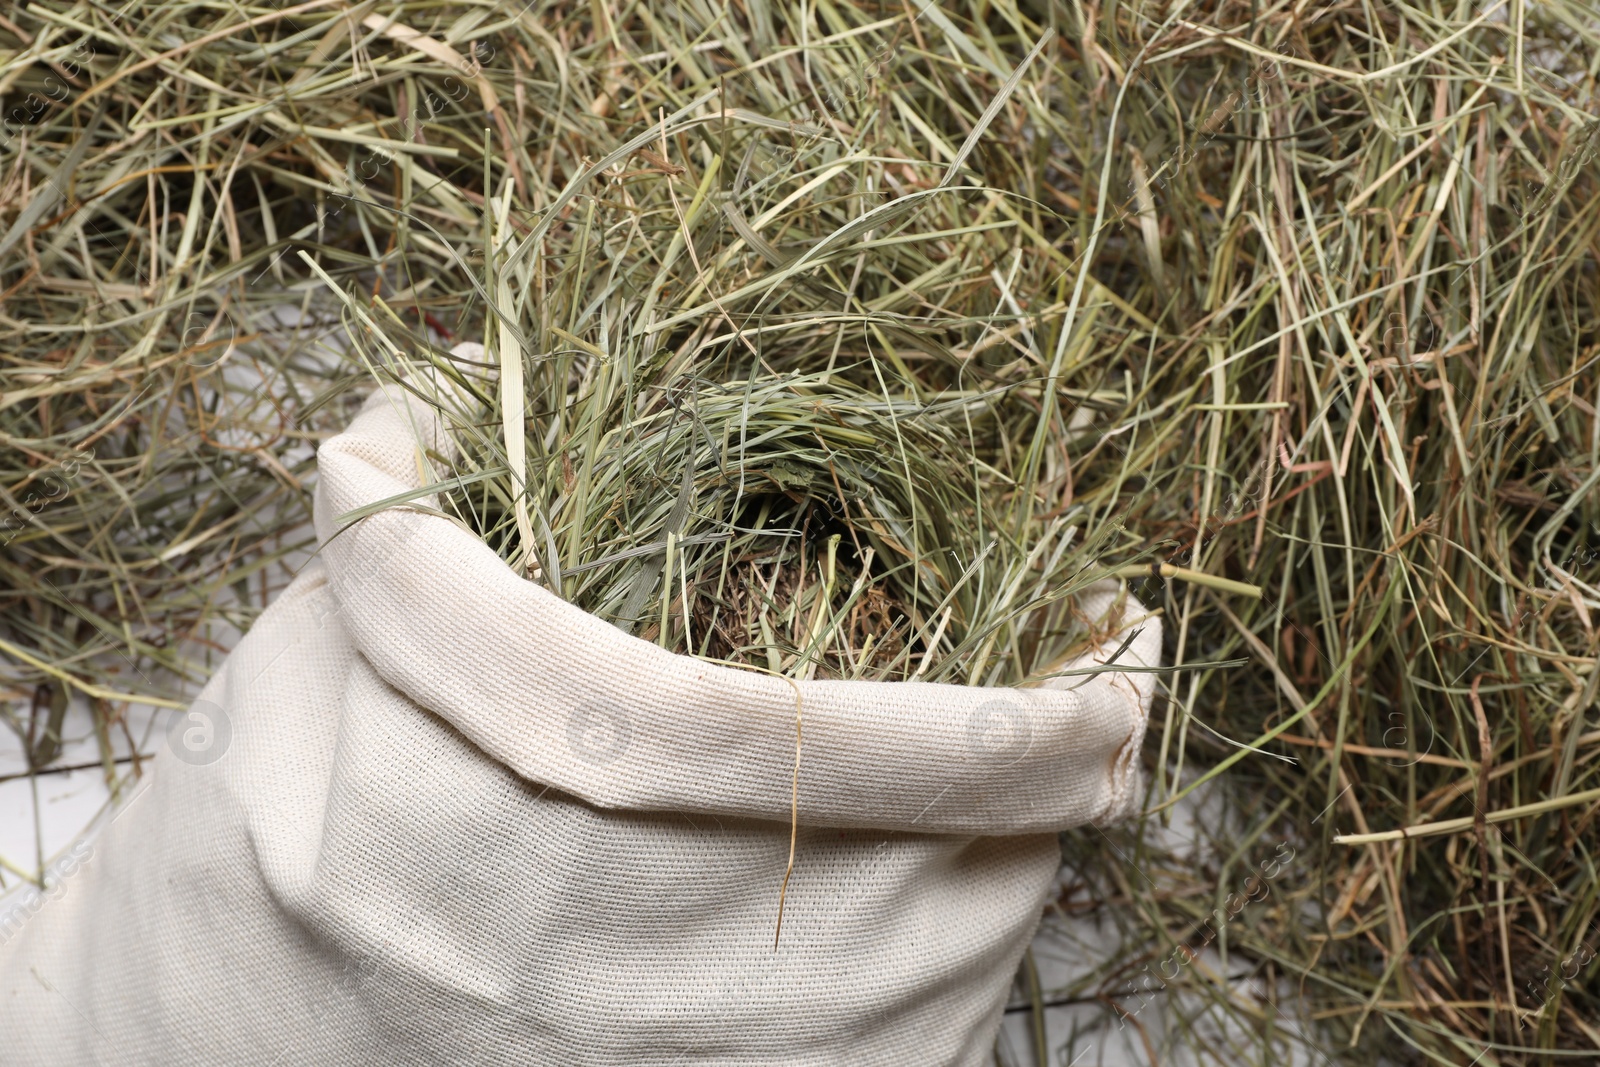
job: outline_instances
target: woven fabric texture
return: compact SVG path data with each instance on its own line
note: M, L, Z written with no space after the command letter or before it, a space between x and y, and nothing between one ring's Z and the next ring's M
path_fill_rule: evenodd
M1057 879L1059 829L1127 816L1142 794L1138 755L1155 686L1152 673L1107 673L1023 689L774 678L671 654L591 616L514 573L473 534L440 515L393 507L341 527L340 516L433 483L422 446L447 449L436 414L399 386L376 391L348 429L320 449L315 519L322 548L226 659L129 802L25 916L0 919L0 1062L9 1065L800 1065L972 1065L986 1063L1014 972ZM1157 666L1161 625L1108 582L1080 600L1081 612L1118 632L1081 663L1102 662L1137 628L1118 664ZM797 848L776 948L779 890L788 862L798 719L801 730Z

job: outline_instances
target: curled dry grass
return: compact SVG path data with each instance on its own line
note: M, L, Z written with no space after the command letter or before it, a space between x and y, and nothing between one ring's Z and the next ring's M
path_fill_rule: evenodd
M1069 838L1077 885L1061 904L1122 930L1126 950L1056 997L1130 1003L1143 967L1206 939L1202 922L1280 840L1299 849L1268 897L1215 933L1227 970L1183 970L1193 1015L1164 1007L1196 1056L1274 1062L1291 1040L1274 999L1244 995L1245 973L1318 1020L1317 1054L1446 1063L1548 1063L1600 1048L1594 957L1600 493L1594 13L1578 5L855 6L341 4L282 6L32 4L1 29L6 118L2 163L5 492L26 515L3 550L6 685L42 768L54 685L91 694L107 728L153 666L200 677L181 640L220 616L247 625L305 515L309 446L338 421L342 384L428 352L486 400L450 499L510 559L594 609L663 639L794 670L806 649L833 533L839 604L870 549L880 561L927 532L853 545L839 507L884 485L881 518L905 521L918 498L881 473L915 456L923 486L964 442L995 469L947 481L927 515L953 514L975 552L990 544L969 517L988 507L1001 534L1037 519L1080 530L1064 573L1152 559L1265 587L1259 603L1189 582L1139 588L1166 613L1175 662L1212 664L1174 674L1149 742L1153 809L1211 775L1235 785L1232 816L1209 825L1216 862L1166 851L1141 827ZM902 672L931 641L959 680L992 680L959 629L934 639L918 585L890 585L817 656L818 668L849 674L869 633ZM825 464L865 442L806 438L820 389L881 441L885 420L929 441ZM673 524L688 456L700 512L673 551L679 602L632 598ZM741 474L807 564L775 571L736 480ZM768 436L734 469L726 444L754 389ZM309 339L337 315L351 328L350 359L322 359ZM488 341L494 367L448 363L441 350L458 337ZM528 407L507 417L495 371L520 369ZM989 609L1002 570L965 590L972 619ZM1448 834L1335 841L1455 819ZM767 636L748 574L772 581ZM597 434L619 429L620 460L598 463ZM1030 654L1006 631L993 655ZM281 327L286 292L306 326ZM1001 542L1024 560L1036 537Z

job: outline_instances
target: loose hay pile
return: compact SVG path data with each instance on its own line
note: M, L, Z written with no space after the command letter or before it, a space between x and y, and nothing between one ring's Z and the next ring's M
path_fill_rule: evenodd
M4 332L5 676L12 716L44 769L54 685L92 696L102 731L114 729L125 693L177 697L152 667L202 677L188 639L216 621L248 624L302 533L310 448L337 419L342 386L427 351L485 398L448 500L513 563L590 609L676 647L785 671L916 673L981 684L1035 675L1061 648L1063 599L1039 605L1038 626L988 623L1099 572L1155 561L1265 587L1259 603L1191 582L1138 587L1166 610L1180 672L1149 746L1156 807L1218 775L1236 787L1207 861L1162 850L1141 830L1072 836L1066 909L1119 928L1126 948L1077 985L1036 998L1106 1002L1105 1032L1164 1016L1198 1058L1280 1062L1295 998L1322 1029L1305 1042L1336 1058L1521 1065L1600 1049L1594 958L1600 493L1596 15L1580 6L910 6L338 5L32 5L4 24L0 333ZM1201 925L1283 841L1296 856L1238 921ZM458 337L487 341L494 366L449 365L441 351ZM354 345L341 364L311 342L342 317ZM1211 939L1228 969L1161 969Z

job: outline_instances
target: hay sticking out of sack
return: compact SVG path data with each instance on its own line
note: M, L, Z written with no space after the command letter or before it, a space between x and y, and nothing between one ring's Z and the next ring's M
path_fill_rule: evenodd
M453 431L464 452L452 509L513 565L580 607L672 650L788 673L996 685L1040 680L1071 653L1124 620L1074 618L1074 594L1111 573L1109 554L1134 555L1118 524L1086 530L1091 510L1072 501L1068 441L1088 437L1096 406L1120 395L1058 391L1009 344L968 350L974 337L1003 336L970 310L955 313L917 300L905 281L988 265L1017 230L985 188L952 180L910 197L848 195L838 177L855 167L875 175L884 161L824 139L822 128L778 123L722 105L707 122L703 106L666 116L591 167L563 193L565 218L513 225L511 173L496 179L484 276L493 298L486 359L500 373L473 380L487 411ZM368 317L359 342L375 367L406 346L382 319Z
M759 372L746 379L687 376L629 392L610 388L616 368L602 364L570 410L572 436L547 449L529 479L537 527L551 530L523 553L506 477L477 480L454 496L456 505L507 558L536 567L539 580L580 606L666 648L727 661L836 677L951 680L980 685L1036 679L1086 637L1084 621L1073 619L1072 593L1103 573L1090 565L1093 545L1059 508L1014 515L1032 501L1003 470L1005 422L1030 410L999 391L908 396L917 383L868 364L812 374ZM481 455L467 469L482 470L494 459Z

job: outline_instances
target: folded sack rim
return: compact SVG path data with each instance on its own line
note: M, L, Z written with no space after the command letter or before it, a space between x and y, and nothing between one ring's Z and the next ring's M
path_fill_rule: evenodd
M1125 816L1140 797L1139 757L1155 676L1115 672L1022 688L911 681L786 680L667 651L622 630L518 575L484 542L448 518L392 507L340 528L339 517L430 484L418 441L448 456L453 451L436 410L398 383L376 389L347 429L320 448L314 519L333 593L363 655L384 680L426 709L445 717L486 752L524 777L602 806L789 820L798 708L801 724L800 819L807 824L950 833L1007 834L1046 832ZM1131 665L1156 666L1160 656L1160 620L1149 616L1122 659ZM1102 583L1079 600L1086 613L1102 615L1118 596L1116 583ZM518 694L540 693L541 707L515 701ZM482 350L465 344L456 353L471 358ZM437 509L436 497L416 503Z

